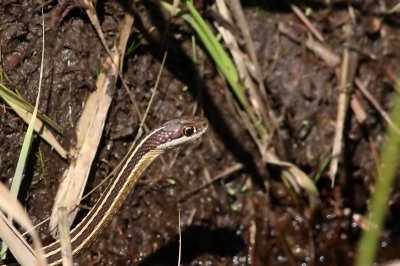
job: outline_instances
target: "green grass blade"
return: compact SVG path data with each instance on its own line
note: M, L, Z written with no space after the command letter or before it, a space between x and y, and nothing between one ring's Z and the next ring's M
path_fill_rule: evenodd
M132 54L138 47L142 45L142 42L139 40L135 40L137 39L133 40L129 48L128 47L125 53L125 56L128 56Z
M31 113L33 113L34 109L34 106L29 103L18 95L12 91L2 84L0 82L0 98L2 98L7 104L11 106L10 102L14 103L27 111ZM38 113L37 115L39 119L40 119L45 123L58 132L62 132L62 128L59 126L47 116L39 112Z
M385 217L388 207L388 202L392 189L398 166L400 147L400 137L392 127L388 126L386 137L381 156L381 162L379 166L379 171L382 175L377 177L375 191L372 197L370 211L367 218L367 229L363 233L359 245L356 257L356 265L359 266L373 265L378 249L380 236ZM394 103L395 103L391 113L392 120L394 121L395 126L400 127L400 94L397 92Z
M34 128L38 112L39 99L40 97L42 83L43 73L44 51L44 26L42 26L42 53L40 71L39 77L38 92L35 106L33 109L32 117L25 135L21 150L13 180L11 185L10 192L11 196L17 198L22 181L24 171L29 153L30 147L32 140ZM7 244L3 241L1 248L1 254L5 254L8 248ZM5 90L11 99L13 97L14 93L8 90ZM8 217L11 222L14 217ZM43 9L42 11L42 19L43 17ZM6 87L2 85L3 89Z
M321 176L325 170L329 167L329 163L331 162L332 158L332 156L330 155L324 159L315 176L314 179L315 182L318 182Z
M234 64L210 28L198 12L191 1L184 1L188 9L189 13L184 13L178 9L178 16L182 17L187 22L188 22L198 35L209 53L231 87L238 100L256 129L261 138L267 133L262 121L257 116L252 109L246 96L246 91L240 80ZM160 5L168 11L172 11L172 5L160 0Z

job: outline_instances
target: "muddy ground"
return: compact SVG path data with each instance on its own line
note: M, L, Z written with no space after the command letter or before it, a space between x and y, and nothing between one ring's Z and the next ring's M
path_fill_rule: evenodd
M172 118L195 114L205 115L210 120L210 128L201 140L165 155L150 167L116 216L94 244L76 259L77 265L176 265L178 258L178 213L180 209L182 232L182 265L352 265L362 229L354 218L366 212L376 176L376 170L372 147L381 148L387 124L381 115L357 89L351 90L351 96L356 97L368 118L360 125L350 107L345 124L343 147L335 187L331 189L326 168L316 183L320 196L315 208L310 208L306 191L296 195L282 181L279 168L264 165L253 141L232 107L233 98L230 90L199 40L197 42L198 64L192 62L192 29L178 17L172 20L155 4L148 1L112 1L97 1L96 9L109 46L115 42L124 13L129 11L135 19L129 43L142 41L138 48L125 57L123 76L141 111L146 109L166 49L168 56L146 125L151 129ZM282 141L272 142L280 157L299 167L313 179L331 153L336 120L339 82L335 70L304 45L309 31L289 7L289 1L242 1L247 22L250 28L271 108L280 122L274 134ZM62 135L56 136L67 150L76 140L75 127L89 93L94 90L96 78L106 53L83 7L76 1L31 1L1 0L0 5L1 51L4 83L31 103L35 103L39 73L41 44L41 6L43 6L46 25L46 48L44 68L44 81L39 109L62 127ZM394 78L398 72L400 59L400 16L386 11L396 5L396 1L340 1L315 1L297 1L299 9L312 11L307 17L323 35L325 45L341 57L346 43L357 57L353 75L364 83L377 102L386 110L390 110L394 92ZM102 139L88 185L88 190L96 186L121 160L134 140L139 121L127 93L118 81ZM38 223L49 216L60 176L69 162L60 158L41 138L34 138L21 198L34 222ZM0 173L2 182L8 184L14 173L27 125L1 101L0 116ZM377 262L385 262L399 257L400 240L398 188L398 183L394 189ZM213 1L199 1L196 6L210 24L221 20L213 7ZM200 189L207 182L238 163L244 167ZM101 186L82 206L93 206L106 186ZM46 225L38 229L44 244L52 241Z

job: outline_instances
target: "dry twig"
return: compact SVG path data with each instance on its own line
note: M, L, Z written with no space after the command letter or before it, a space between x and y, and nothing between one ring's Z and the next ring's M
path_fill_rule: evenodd
M11 196L7 188L0 181L0 208L2 211L0 211L0 238L5 242L6 242L13 255L21 265L35 265L37 262L40 265L46 266L43 252L41 248L42 246L39 238L35 230L33 230L33 225L29 217L20 203L15 198ZM36 249L36 253L13 225L2 212L4 211L21 225L24 229L28 231L33 240L33 245Z
M112 98L108 93L109 88L114 86L117 75L117 70L111 62L118 62L119 54L114 52L114 59L107 58L105 65L105 69L100 74L96 83L97 89L89 96L77 126L77 142L70 152L74 162L65 170L62 178L62 182L57 193L49 225L51 231L56 235L55 229L58 223L58 217L57 212L59 207L65 206L70 214L70 223L71 225L78 211L74 209L79 203L82 197L92 163L97 151L97 148L102 135L104 125L111 102Z
M337 172L338 162L340 154L341 154L344 125L346 117L347 110L349 105L350 97L352 89L352 85L354 82L357 68L358 64L358 54L353 51L350 51L346 45L344 51L341 69L339 89L338 107L337 112L337 117L335 131L335 135L333 144L332 155L332 159L330 163L329 175L332 181L332 187L334 184L334 178Z
M293 11L299 18L307 27L312 33L320 42L324 42L324 40L323 36L314 26L308 19L304 14L296 5L292 4L290 4L290 6Z
M361 82L361 80L357 78L355 81L356 87L361 91L364 96L372 105L379 113L388 124L390 126L394 129L396 133L400 135L400 130L393 122L388 114L375 99L373 95L369 92L365 85Z
M65 266L73 266L72 255L71 240L70 236L70 232L67 209L64 207L60 207L58 210L58 219L59 223L58 225L60 236L60 245L61 249L62 265Z

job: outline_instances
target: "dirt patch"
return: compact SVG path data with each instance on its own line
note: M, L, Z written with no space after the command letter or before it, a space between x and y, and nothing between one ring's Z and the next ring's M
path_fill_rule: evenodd
M353 218L365 213L374 184L376 170L371 144L380 150L386 122L356 88L350 94L360 102L368 117L361 126L350 109L346 120L343 147L335 186L332 190L325 170L317 184L320 196L316 209L309 209L305 194L297 198L284 185L276 168L263 165L256 146L231 107L234 99L203 46L197 41L198 64L192 62L192 29L178 18L172 20L156 6L147 2L131 4L114 1L98 1L96 8L109 45L115 42L124 13L129 12L136 18L129 42L141 40L141 45L125 58L123 75L141 110L146 108L161 65L162 54L168 49L168 57L147 123L151 129L172 118L203 112L210 122L210 130L200 141L165 155L151 166L121 209L95 243L75 260L81 265L175 265L178 259L178 214L180 210L182 233L182 265L352 265L361 230ZM331 152L335 126L338 94L336 70L307 49L304 44L309 32L287 4L273 2L261 5L256 1L244 1L243 5L267 89L268 103L280 121L272 142L280 158L295 164L311 177L316 175ZM2 1L0 7L2 67L9 80L4 83L33 104L36 98L41 48L41 23L40 6L44 6L46 33L46 55L40 109L64 129L58 139L66 148L75 142L75 127L89 93L94 90L96 77L106 54L83 8L73 1L34 3L30 1ZM325 38L325 44L340 56L346 44L357 57L354 73L357 78L363 81L377 102L387 110L391 107L393 95L393 81L399 65L399 19L396 13L384 15L382 4L375 1L334 1L328 6L325 1L306 1L298 6L311 12L309 18ZM49 216L60 176L69 162L62 159L40 138L35 138L25 178L23 192L20 196L35 224ZM88 190L100 183L122 159L134 139L139 120L126 91L118 83L98 154L91 176ZM3 106L0 110L0 177L7 185L14 173L26 126L13 111ZM396 184L385 229L382 235L378 263L398 257L398 184ZM211 24L219 19L208 1L197 6ZM210 179L240 162L241 169L199 190ZM105 187L101 186L84 204L92 207ZM45 225L38 229L45 244L52 241ZM386 8L394 6L396 1L388 1ZM350 38L346 35L349 30L354 34Z

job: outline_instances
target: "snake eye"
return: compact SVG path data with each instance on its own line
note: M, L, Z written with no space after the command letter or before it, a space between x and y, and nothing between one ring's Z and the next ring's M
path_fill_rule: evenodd
M189 137L193 135L195 131L194 127L185 127L183 130L183 134L187 137Z

